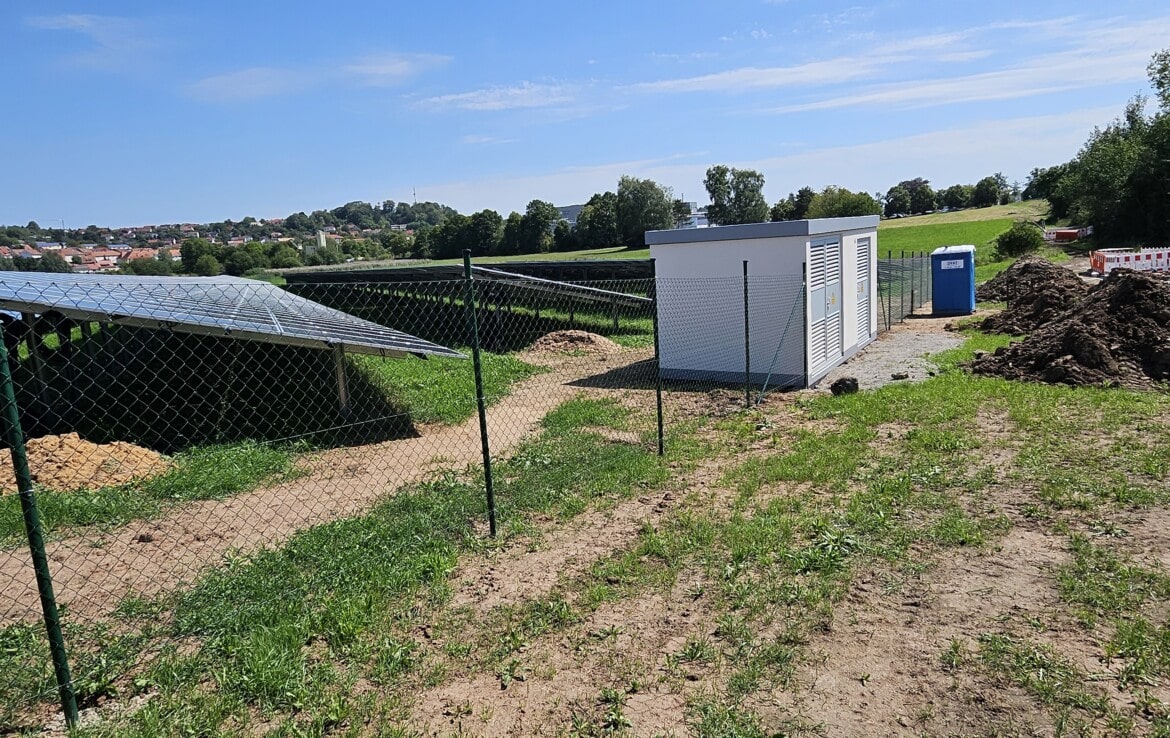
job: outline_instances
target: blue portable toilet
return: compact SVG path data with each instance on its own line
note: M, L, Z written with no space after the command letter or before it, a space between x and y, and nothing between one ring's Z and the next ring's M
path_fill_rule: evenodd
M932 285L932 302L934 315L969 315L975 311L975 267L974 263L975 247L971 245L942 246L931 253Z

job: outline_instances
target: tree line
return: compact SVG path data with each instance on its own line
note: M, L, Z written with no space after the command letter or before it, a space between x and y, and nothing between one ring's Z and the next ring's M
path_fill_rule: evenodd
M1163 243L1170 235L1170 47L1154 54L1146 69L1158 103L1153 114L1147 114L1148 100L1140 94L1131 99L1120 116L1103 128L1096 127L1073 159L1051 167L1034 169L1028 179L1025 196L1048 199L1051 207L1050 218L1069 220L1078 225L1093 225L1095 238L1106 243Z

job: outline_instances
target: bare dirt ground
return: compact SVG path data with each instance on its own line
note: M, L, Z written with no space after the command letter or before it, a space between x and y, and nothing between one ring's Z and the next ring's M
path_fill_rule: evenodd
M92 532L51 542L47 546L58 599L74 619L100 617L128 594L154 595L190 582L228 553L276 545L300 530L322 522L355 515L395 488L420 480L437 469L479 462L481 451L477 417L457 425L422 427L419 436L365 447L333 449L304 460L310 472L301 478L224 500L200 502L177 507L164 516L111 531ZM584 390L571 383L647 359L647 350L567 356L555 353L531 353L522 358L550 367L550 373L537 375L515 386L509 395L488 409L493 455L505 454L532 431L550 410ZM0 581L7 582L0 605L0 624L37 618L40 612L28 550L21 548L0 551Z
M1055 570L1070 560L1066 539L1023 514L1030 493L1007 476L1018 450L1019 432L1001 411L985 410L979 415L980 463L997 471L999 482L964 505L1007 517L1012 527L987 548L954 548L940 554L910 553L922 569L911 576L876 568L858 574L825 630L813 636L791 681L784 688L755 695L746 705L761 718L766 735L776 730L831 736L975 735L1050 736L1060 732L1030 694L969 665L956 669L941 657L952 648L967 662L976 661L980 635L1017 628L1029 633L1037 621L1047 626L1035 639L1054 646L1089 674L1107 674L1110 667L1100 648L1062 613ZM667 591L655 588L597 609L583 622L535 640L523 648L524 678L503 687L498 674L453 670L437 685L413 693L408 727L429 736L458 735L491 737L561 735L577 720L592 718L594 729L606 719L597 695L607 688L640 687L628 695L622 709L628 735L645 736L694 734L688 703L697 696L720 693L736 665L720 653L712 663L680 663L676 656L689 639L716 639L716 614L705 605L702 573L689 570ZM686 504L701 504L704 511L727 511L734 494L720 484L721 471L732 460L722 457L699 466L682 491L636 499L550 527L535 545L518 540L511 548L466 560L453 577L454 604L469 613L468 623L482 623L495 608L514 607L548 595L599 560L632 544L642 524L656 525L667 514ZM958 344L955 340L925 345L922 336L950 337L941 321L908 321L842 371L877 378L889 369L889 355L916 360L927 345L934 351ZM1139 560L1167 565L1170 513L1154 510L1130 516L1119 544ZM779 425L802 423L793 394L774 398L763 412ZM712 409L736 406L733 394L711 393ZM799 488L779 484L769 495L797 495ZM764 450L748 448L734 460Z

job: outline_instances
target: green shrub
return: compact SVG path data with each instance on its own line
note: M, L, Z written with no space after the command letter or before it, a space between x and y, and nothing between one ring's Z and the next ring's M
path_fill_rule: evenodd
M1021 221L1013 224L1010 229L996 237L996 249L1000 257L1017 257L1037 251L1045 244L1041 230L1036 226L1030 223Z

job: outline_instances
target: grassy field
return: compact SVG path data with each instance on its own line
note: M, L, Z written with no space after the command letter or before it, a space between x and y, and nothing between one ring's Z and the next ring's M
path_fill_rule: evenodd
M309 529L280 547L241 557L175 597L123 603L119 630L72 629L84 699L145 697L143 705L81 730L81 736L536 734L576 735L685 734L721 738L835 734L844 720L869 733L993 735L1170 735L1168 628L1170 574L1162 560L1170 485L1170 395L1028 384L967 375L959 364L1009 339L971 332L962 348L936 356L937 377L849 395L777 396L757 410L727 413L725 400L672 427L665 464L652 454L653 413L606 399L581 397L561 405L499 471L502 542L485 541L471 524L484 510L475 470L451 470L386 500L366 515ZM50 685L33 629L0 632L0 670L19 676L23 695ZM483 601L465 587L486 572L506 585ZM85 654L101 642L101 659Z
M879 256L883 258L897 258L903 253L929 253L940 246L967 244L975 244L977 257L988 254L994 249L994 241L997 236L1010 228L1014 221L1007 219L952 223L925 224L887 229L879 227L878 240Z
M1047 216L1049 209L1048 203L1043 200L1029 200L1020 202L983 208L970 208L958 211L934 213L895 219L883 220L879 228L883 231L909 227L919 227L925 225L944 225L992 220L1022 220L1035 221L1043 219Z

